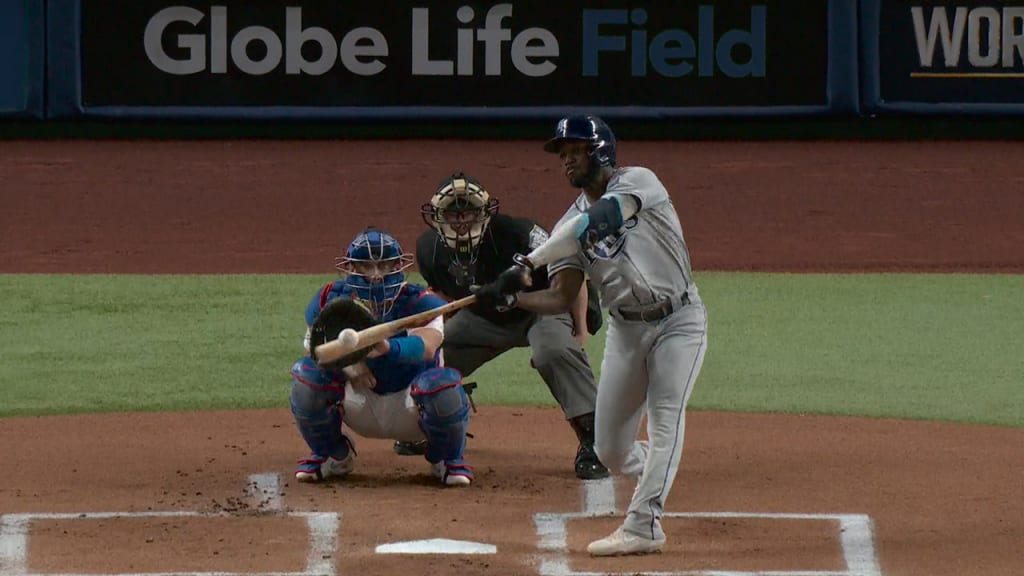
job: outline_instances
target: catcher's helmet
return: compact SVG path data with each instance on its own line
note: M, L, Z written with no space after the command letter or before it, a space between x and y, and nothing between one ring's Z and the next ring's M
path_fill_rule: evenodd
M591 143L591 159L597 166L616 166L616 143L614 135L609 126L600 117L589 115L576 115L562 118L557 124L554 137L547 141L544 145L544 151L558 154L561 142L568 140L585 140Z
M443 179L429 203L422 204L421 213L424 222L438 232L458 260L468 259L469 263L475 260L482 237L491 219L498 211L499 201L491 197L485 188L473 177L460 172Z
M380 319L385 319L390 312L396 298L406 282L405 270L413 265L413 256L403 252L399 243L392 235L374 227L369 227L356 235L347 248L345 256L336 258L336 268L346 274L345 283L355 291L356 297L368 303Z

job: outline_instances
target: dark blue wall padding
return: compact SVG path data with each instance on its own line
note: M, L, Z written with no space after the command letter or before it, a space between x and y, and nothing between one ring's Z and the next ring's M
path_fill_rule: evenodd
M45 4L40 0L0 0L0 116L41 118L43 114L44 99L45 33Z
M983 3L952 0L934 0L930 2L908 3L903 0L861 0L860 26L861 70L861 108L866 114L919 115L1018 115L1024 113L1024 65L1019 54L1012 55L1012 66L1007 67L1002 61L997 65L982 68L973 65L967 57L969 37L965 30L961 43L952 49L958 50L959 59L952 65L946 64L943 43L935 41L931 62L926 63L917 40L912 10L919 10L917 26L921 26L925 36L935 33L930 29L937 10L943 12L950 27L954 27L954 17L957 9L966 10L983 9L991 13L1005 7L1022 7L1022 0L990 0ZM961 14L962 24L969 18ZM1020 26L1019 16L1015 25Z

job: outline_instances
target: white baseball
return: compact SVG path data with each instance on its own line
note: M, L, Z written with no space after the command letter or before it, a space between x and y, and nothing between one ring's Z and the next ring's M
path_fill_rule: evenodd
M340 332L338 339L345 347L355 347L358 343L359 337L357 331L351 328L346 328Z

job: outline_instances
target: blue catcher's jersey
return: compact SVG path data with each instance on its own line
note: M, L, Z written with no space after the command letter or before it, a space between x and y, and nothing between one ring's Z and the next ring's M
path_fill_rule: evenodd
M374 375L377 383L373 391L379 394L388 394L400 391L408 387L416 376L426 370L440 365L439 350L431 360L413 364L400 363L384 358L372 358L364 360ZM439 307L445 304L446 300L422 286L412 283L406 283L400 290L390 311L384 318L378 318L378 322L387 322ZM312 298L305 310L305 318L307 326L311 325L320 311L329 301L339 297L356 298L355 291L340 279L324 285ZM406 331L395 335L404 336Z

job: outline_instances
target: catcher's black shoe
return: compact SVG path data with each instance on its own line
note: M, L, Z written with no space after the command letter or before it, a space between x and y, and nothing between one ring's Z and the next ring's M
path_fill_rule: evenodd
M393 447L393 450L395 454L406 456L423 455L426 453L427 445L427 440L422 440L420 441L396 441Z
M595 480L609 477L609 471L600 461L592 447L584 444L580 444L577 453L575 460L575 473L577 478L584 480Z

